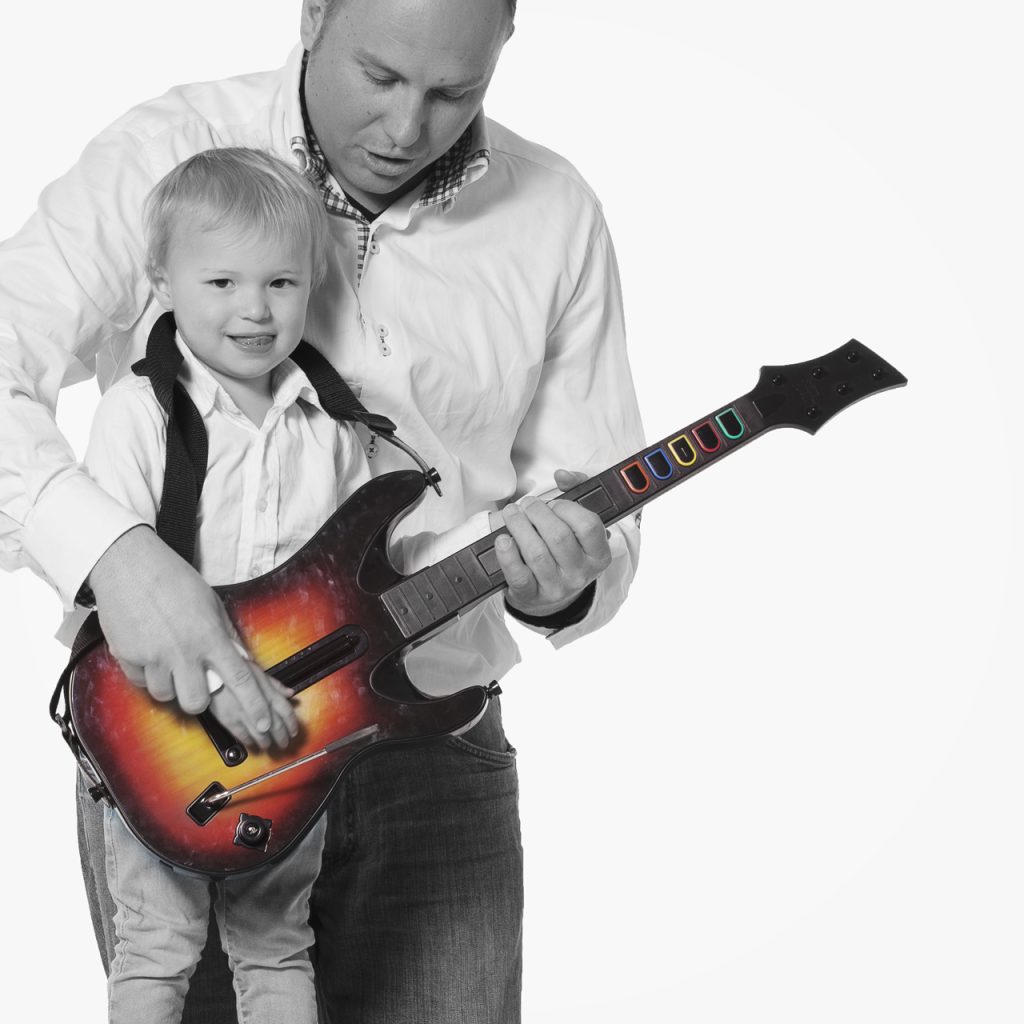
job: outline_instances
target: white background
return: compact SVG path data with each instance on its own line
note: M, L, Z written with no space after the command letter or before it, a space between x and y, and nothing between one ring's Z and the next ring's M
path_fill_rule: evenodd
M524 1014L528 1024L562 1020L692 1022L1007 1022L1024 1020L1021 693L1017 654L1020 487L1016 441L1024 232L1021 37L1013 3L867 0L855 5L789 0L678 4L655 0L525 0L486 106L491 115L571 158L602 196L620 256L634 371L650 439L660 437L750 389L761 364L804 361L857 336L905 372L912 385L856 406L814 437L777 432L647 510L643 559L629 604L608 629L557 654L529 636L522 666L504 681L506 726L519 751L528 893ZM175 84L280 65L297 34L299 0L179 0L174 5L59 0L5 11L0 56L2 108L0 235L10 235L31 212L40 187L68 167L89 137L126 108ZM63 654L50 638L58 609L47 587L25 574L0 578L8 773L2 867L8 993L21 1006L92 1022L104 1016L103 982L78 877L71 794L73 767L44 711ZM95 393L91 383L71 391L60 415L80 446Z

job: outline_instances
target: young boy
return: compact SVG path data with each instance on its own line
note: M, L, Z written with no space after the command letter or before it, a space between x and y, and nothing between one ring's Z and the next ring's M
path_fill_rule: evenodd
M175 168L153 189L146 206L147 271L159 305L174 313L183 366L179 376L201 416L208 438L208 467L197 512L196 567L211 584L226 584L265 573L299 549L350 492L370 478L364 454L353 429L326 414L305 374L288 358L302 337L308 296L325 274L326 213L310 183L282 161L253 149L203 151ZM224 948L232 967L240 1021L276 1023L317 1021L312 972L307 950L314 939L307 920L310 889L319 871L324 832L323 818L286 859L250 876L216 883L179 873L162 864L135 839L115 811L107 807L104 822L107 880L116 908L116 949L108 980L110 1021L179 1022L190 978L204 946L212 897ZM109 390L98 406L85 463L91 475L112 495L155 525L164 477L167 423L148 377L130 375ZM273 697L290 731L295 722L283 688ZM229 696L223 688L213 695L214 712L230 719Z

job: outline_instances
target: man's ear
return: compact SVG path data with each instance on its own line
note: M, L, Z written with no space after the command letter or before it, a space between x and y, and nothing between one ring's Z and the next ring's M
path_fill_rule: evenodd
M173 302L169 285L165 274L162 268L154 268L150 270L149 277L153 294L160 306L165 310L169 311L173 309Z
M300 38L305 50L310 51L323 29L329 4L327 0L303 0L300 24Z

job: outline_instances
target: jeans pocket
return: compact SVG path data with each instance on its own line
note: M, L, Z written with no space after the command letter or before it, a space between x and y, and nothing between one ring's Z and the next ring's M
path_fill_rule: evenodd
M449 748L471 756L477 760L498 767L509 767L515 764L516 750L508 741L503 730L499 700L495 697L491 701L489 706L482 719L464 734L449 737L447 741Z

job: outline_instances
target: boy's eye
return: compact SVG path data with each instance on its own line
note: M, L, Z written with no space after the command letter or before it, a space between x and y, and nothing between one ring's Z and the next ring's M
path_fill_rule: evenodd
M232 283L231 279L223 278L209 280L211 281L207 282L216 288L221 289L229 287Z
M286 278L279 278L271 282L271 287L276 288L283 288L292 286L296 283L294 280Z

